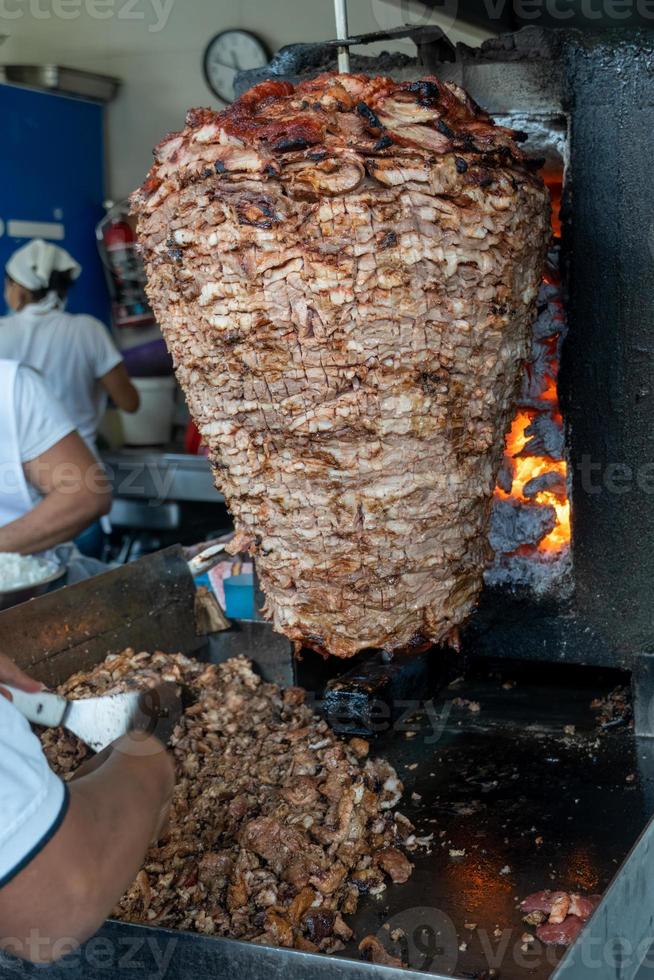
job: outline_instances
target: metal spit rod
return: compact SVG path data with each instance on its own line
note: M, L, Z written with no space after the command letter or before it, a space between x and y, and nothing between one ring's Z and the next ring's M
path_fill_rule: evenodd
M347 40L349 36L348 27L347 4L347 0L334 0L334 4L336 24L336 35L337 39ZM340 73L350 73L350 54L348 45L338 46L338 69Z

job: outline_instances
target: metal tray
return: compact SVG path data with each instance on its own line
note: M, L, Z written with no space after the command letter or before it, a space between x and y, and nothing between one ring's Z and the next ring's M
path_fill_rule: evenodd
M479 980L500 974L501 980L633 980L651 939L654 902L654 824L648 822L654 809L654 740L637 740L626 726L600 734L590 702L608 692L624 675L577 667L504 664L499 668L485 665L433 702L427 689L393 729L381 734L373 750L395 765L407 789L400 809L413 821L420 836L434 833L431 851L414 854L415 872L408 885L390 886L378 901L366 896L351 923L358 941L369 933L381 935L395 954L405 953L411 971L361 962L354 941L340 956L330 957L112 921L79 950L51 967L34 967L0 954L0 978L40 977L46 980L105 980L109 978L175 980L273 980L404 980L454 977ZM11 654L11 637L20 630L24 664L38 664L38 675L52 683L122 647L131 632L138 646L191 652L194 630L185 628L192 615L192 580L181 554L172 549L106 575L104 588L97 580L64 590L56 605L50 595L28 605L17 624L11 612L0 617L7 624L4 647ZM561 959L562 949L522 952L523 925L518 900L547 887L605 894L602 903L575 945ZM61 629L88 605L94 589L94 612L84 620L84 642ZM152 615L153 597L169 613L176 596L174 636L169 619ZM456 700L479 702L482 710L474 715ZM398 927L405 933L392 945L391 934ZM24 638L33 636L35 649L27 649ZM119 634L111 616L125 622ZM507 677L518 682L508 690L503 684ZM251 642L247 632L241 632L244 648ZM148 621L139 631L140 610ZM45 640L56 632L58 645Z
M47 593L52 585L63 577L66 573L66 567L47 553L36 555L49 570L48 575L38 582L30 585L18 587L0 592L0 610L5 610L34 598L39 597Z
M116 95L121 84L120 80L116 78L57 65L1 65L0 70L0 81L84 98L104 103L110 102Z

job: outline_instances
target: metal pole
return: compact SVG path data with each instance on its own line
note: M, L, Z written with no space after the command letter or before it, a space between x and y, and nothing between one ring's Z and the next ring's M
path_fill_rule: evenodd
M347 4L347 0L334 0L335 15L336 23L336 35L337 39L347 40L349 36L348 29ZM350 73L350 60L349 47L345 45L338 48L338 69L340 73Z

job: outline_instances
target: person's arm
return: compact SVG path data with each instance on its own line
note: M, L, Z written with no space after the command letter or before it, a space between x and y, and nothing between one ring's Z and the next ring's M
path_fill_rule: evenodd
M174 788L174 770L171 758L153 736L134 743L130 735L118 741L101 767L69 784L70 803L64 820L52 838L30 863L0 890L0 947L32 962L43 963L51 962L70 952L96 932L137 875L149 845L158 839L165 820Z
M138 392L129 377L125 365L121 362L99 379L100 383L104 388L116 406L127 413L133 413L138 410L140 403L140 397Z
M104 470L77 432L71 432L39 456L22 465L27 480L44 497L26 515L0 528L0 551L27 553L48 549L73 538L98 518L108 512L111 506L111 495Z

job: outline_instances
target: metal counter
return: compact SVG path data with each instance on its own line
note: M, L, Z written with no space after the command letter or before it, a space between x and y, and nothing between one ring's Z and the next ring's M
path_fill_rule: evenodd
M109 477L115 497L160 503L166 501L213 502L224 502L224 497L214 486L209 460L205 457L146 447L142 448L127 448L102 452L101 457Z
M416 870L407 885L391 885L379 899L363 895L358 912L349 921L356 934L342 954L332 957L112 921L79 950L52 967L34 967L0 953L0 978L41 977L45 980L165 980L400 980L456 977L477 980L633 980L650 949L654 933L654 823L650 823L654 794L654 741L636 739L627 725L600 731L591 701L605 696L624 676L589 668L529 664L476 665L456 683L435 696L426 686L392 726L381 721L373 751L394 764L407 789L399 809L413 822L420 837L431 837L429 847L410 855ZM278 671L288 651L270 652L262 634L256 642L251 629L265 630L265 624L244 624L207 651L195 629L193 584L181 549L173 548L0 614L0 647L50 686L125 646L185 652L216 661L240 652L252 655L265 676ZM526 947L519 899L546 888L605 895L595 915L568 954L535 943ZM359 940L374 933L415 972L362 963L356 950ZM323 687L306 684L308 695L320 707Z
M589 704L592 697L607 691L538 681L505 691L500 680L492 678L464 683L438 703L427 701L408 727L411 737L398 730L382 736L373 749L396 766L407 788L401 809L415 824L419 835L434 835L429 849L412 855L416 871L407 885L391 885L379 900L363 896L359 912L349 920L356 938L341 955L330 957L110 921L84 948L55 966L37 971L45 980L104 980L119 975L129 980L152 978L178 980L384 980L447 978L525 980L632 980L651 943L654 884L651 844L654 824L646 825L650 814L651 774L639 768L639 743L627 729L599 736ZM604 893L604 902L578 941L561 960L562 950L526 945L518 899L545 888ZM386 945L415 972L361 963L356 943L369 933L386 937ZM36 976L34 969L0 956L0 977ZM478 716L452 703L453 696L482 703ZM565 735L565 725L576 725L575 735Z

